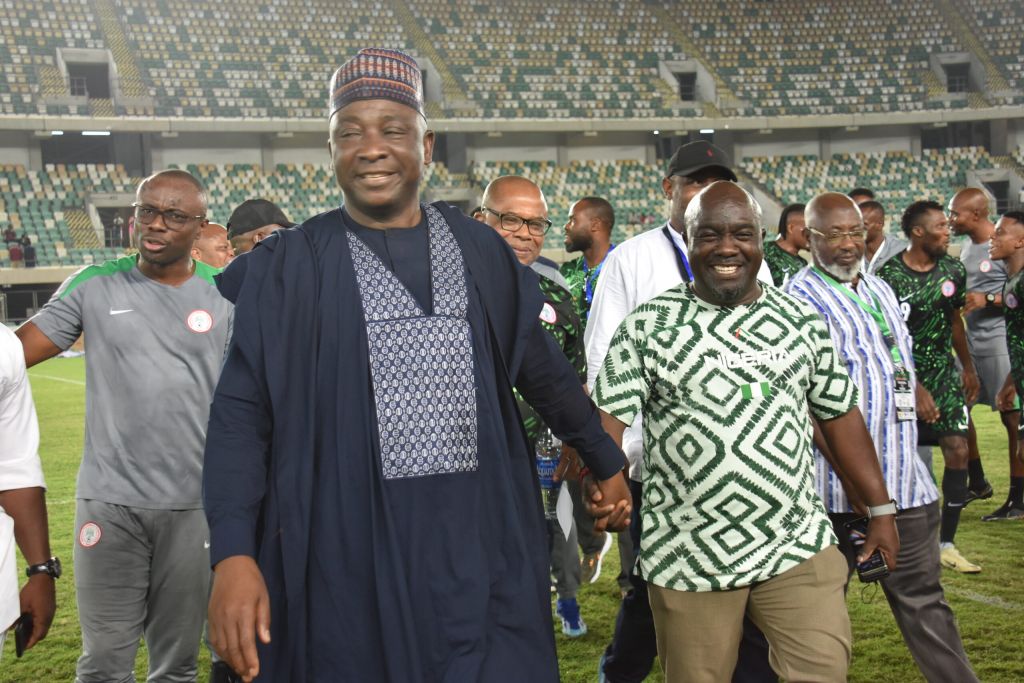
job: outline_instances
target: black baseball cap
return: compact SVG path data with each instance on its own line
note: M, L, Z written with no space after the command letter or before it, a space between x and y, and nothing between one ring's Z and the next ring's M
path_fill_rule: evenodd
M720 167L724 172L724 177L736 183L737 177L731 168L731 160L725 152L716 146L704 140L698 140L683 145L678 148L670 160L666 177L678 176L687 176L709 167Z
M227 223L228 237L232 238L270 224L277 224L287 229L296 224L291 222L278 206L266 199L258 198L246 200L233 211Z

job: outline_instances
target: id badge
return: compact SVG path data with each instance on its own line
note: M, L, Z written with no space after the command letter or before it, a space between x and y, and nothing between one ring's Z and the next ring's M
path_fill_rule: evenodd
M896 416L898 421L907 421L916 420L916 401L914 392L910 382L909 374L903 366L898 366L895 371L894 383L895 395Z

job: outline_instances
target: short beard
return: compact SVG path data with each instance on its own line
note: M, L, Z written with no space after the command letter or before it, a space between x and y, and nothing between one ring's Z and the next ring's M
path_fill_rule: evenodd
M592 246L593 240L583 236L583 238L570 236L565 245L565 250L569 253L581 252L584 251Z
M730 306L742 299L746 292L740 287L722 288L711 286L709 288L722 305Z
M851 282L859 275L861 264L860 260L855 261L851 266L845 267L840 266L834 263L830 265L824 265L820 247L813 242L810 245L810 249L815 265L827 273L838 281L846 283Z

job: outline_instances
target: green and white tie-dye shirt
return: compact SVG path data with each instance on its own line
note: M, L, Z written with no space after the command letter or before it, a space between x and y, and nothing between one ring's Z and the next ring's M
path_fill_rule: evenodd
M748 306L718 307L701 300L683 284L638 307L623 322L614 337L594 389L594 400L600 408L628 425L637 413L643 414L646 469L642 509L643 529L639 563L644 577L655 585L685 591L728 590L771 579L836 542L828 517L815 491L811 425L807 407L822 421L842 416L857 405L857 391L833 345L826 325L809 306L776 289L765 286L759 298Z

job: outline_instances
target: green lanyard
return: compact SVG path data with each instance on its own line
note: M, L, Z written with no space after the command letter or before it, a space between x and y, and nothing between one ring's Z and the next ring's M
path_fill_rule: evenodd
M881 309L881 305L871 306L853 290L844 284L837 281L817 266L813 266L813 270L827 283L850 299L862 309L871 315L878 325L894 362L898 365L902 364L902 357L894 337Z

